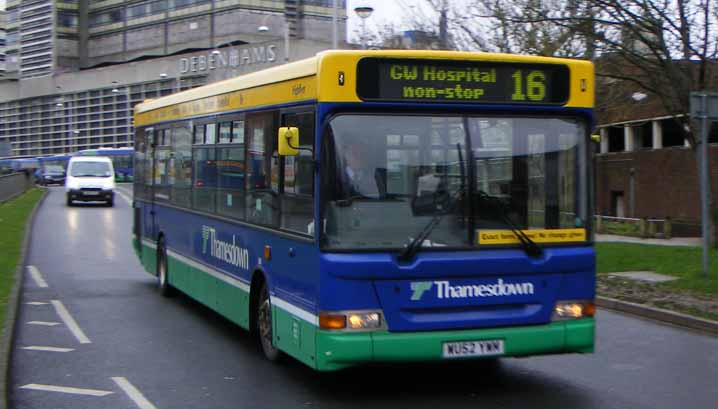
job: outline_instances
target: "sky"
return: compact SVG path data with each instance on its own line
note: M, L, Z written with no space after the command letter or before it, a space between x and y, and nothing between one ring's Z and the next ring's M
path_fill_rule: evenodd
M419 7L426 13L431 13L424 0L347 0L347 14L348 18L347 37L350 42L358 42L358 38L361 27L361 20L354 11L354 8L361 6L368 6L374 8L372 15L367 19L366 23L368 32L374 31L375 32L387 25L401 26L407 22L409 16Z

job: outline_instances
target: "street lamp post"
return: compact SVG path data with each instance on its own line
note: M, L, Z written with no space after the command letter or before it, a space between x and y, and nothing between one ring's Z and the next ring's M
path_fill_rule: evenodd
M373 7L364 6L362 7L356 7L354 10L357 16L361 18L362 25L362 29L361 40L362 49L367 49L366 34L366 19L370 17L373 12Z
M332 9L333 7L332 20L332 49L338 49L338 26L337 28L338 20L338 15L337 17L338 12L337 7L338 9L338 0L333 0Z
M284 41L284 47L285 63L289 62L290 48L290 37L289 26L285 21L284 33L283 31ZM265 33L271 31L267 25L260 25L256 30L261 33Z

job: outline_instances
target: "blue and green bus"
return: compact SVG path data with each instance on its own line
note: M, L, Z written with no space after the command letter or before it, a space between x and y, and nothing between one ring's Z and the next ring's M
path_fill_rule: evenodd
M263 354L272 361L286 354L321 372L365 363L468 359L593 352L594 346L595 256L592 237L589 143L594 99L594 72L591 62L515 55L437 51L370 51L327 51L310 58L139 104L135 113L134 247L146 270L157 277L159 292L168 296L179 290L256 335Z
M107 156L112 160L115 173L115 180L118 182L133 182L133 165L134 149L130 147L122 147L120 148L109 148L87 149L79 151L75 154L81 156Z

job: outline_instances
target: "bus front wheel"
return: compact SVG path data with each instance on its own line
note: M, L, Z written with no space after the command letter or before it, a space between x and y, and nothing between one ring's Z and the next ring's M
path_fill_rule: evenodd
M273 341L273 332L272 311L271 302L267 285L264 282L260 291L260 295L258 303L256 320L259 340L264 354L267 359L271 361L275 361L279 359L281 355L281 351L274 346Z

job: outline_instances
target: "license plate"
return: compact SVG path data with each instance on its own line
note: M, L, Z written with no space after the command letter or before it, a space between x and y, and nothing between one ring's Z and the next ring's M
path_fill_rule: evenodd
M448 342L443 343L443 358L457 358L466 357L489 356L498 356L504 354L504 340L483 340L479 341Z
M99 192L95 191L85 191L84 190L83 195L90 196L95 196L99 195Z

